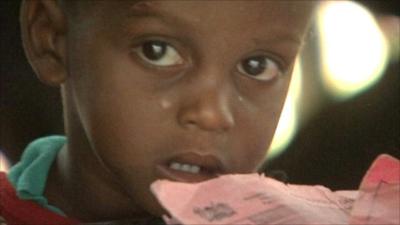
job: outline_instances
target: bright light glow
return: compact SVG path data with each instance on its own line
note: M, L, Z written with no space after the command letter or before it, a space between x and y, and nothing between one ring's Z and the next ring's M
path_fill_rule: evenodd
M0 152L0 172L8 172L10 166L4 154Z
M297 105L299 102L301 91L302 83L301 76L301 65L300 61L298 57L295 63L291 83L289 89L288 95L285 102L272 142L267 155L267 159L271 159L277 156L284 151L291 142L297 131L298 122L297 113Z
M357 3L348 1L327 1L322 4L318 14L318 26L321 38L321 48L323 80L325 86L332 95L339 100L344 100L357 94L363 91L378 81L381 76L386 64L388 56L388 50L386 41L375 20L371 13L366 9Z

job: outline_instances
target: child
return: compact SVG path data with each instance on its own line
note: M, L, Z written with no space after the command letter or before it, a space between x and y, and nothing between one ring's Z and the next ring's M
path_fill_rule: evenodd
M75 1L37 0L23 2L21 13L22 38L27 57L39 79L49 85L60 86L63 100L66 137L54 136L37 140L27 147L20 162L12 168L7 177L0 175L0 214L10 224L73 224L83 222L98 222L130 220L132 225L142 222L156 224L152 218L161 216L164 212L149 190L150 183L158 179L167 179L185 182L198 182L228 173L254 173L262 162L275 130L288 89L294 60L301 46L314 3L309 1Z

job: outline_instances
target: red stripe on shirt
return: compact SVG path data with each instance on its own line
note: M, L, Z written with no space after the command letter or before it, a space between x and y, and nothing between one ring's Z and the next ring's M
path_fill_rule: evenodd
M80 223L76 220L72 219L61 216L39 205L32 201L24 200L19 199L14 188L9 181L6 174L4 172L0 172L0 214L6 221L8 225L74 225Z

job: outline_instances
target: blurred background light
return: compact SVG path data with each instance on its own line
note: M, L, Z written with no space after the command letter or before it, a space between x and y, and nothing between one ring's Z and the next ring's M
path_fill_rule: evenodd
M288 95L285 102L272 142L268 151L267 158L268 160L274 158L284 151L291 142L297 131L298 125L298 119L297 112L299 101L301 95L302 81L301 77L302 75L301 62L298 56L294 66L291 83L289 89Z
M322 78L323 84L328 92L337 100L345 100L367 89L377 82L383 74L388 58L388 49L386 41L379 27L372 14L365 8L357 3L349 1L328 1L321 4L317 14L320 39L321 64L322 68Z
M10 165L7 159L6 160L6 156L0 151L0 172L8 172L8 170L10 166Z
M323 1L319 4L316 14L315 30L318 38L302 51L296 61L290 88L280 119L267 155L268 160L275 158L287 149L307 117L318 112L309 112L303 107L308 107L312 110L318 111L318 105L322 103L327 104L327 99L323 99L323 93L327 92L333 99L342 101L347 100L367 90L379 81L383 74L389 59L389 51L388 42L371 12L358 3L350 1ZM320 63L314 68L304 68L301 62L305 59ZM313 80L302 78L302 74L316 74L319 78ZM314 58L306 57L315 49L317 53ZM317 85L321 85L322 89L318 90ZM318 91L311 91L310 88Z

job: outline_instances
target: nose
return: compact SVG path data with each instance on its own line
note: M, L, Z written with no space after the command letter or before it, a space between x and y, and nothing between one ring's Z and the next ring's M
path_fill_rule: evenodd
M188 129L199 129L211 132L225 132L231 129L235 124L234 116L232 110L232 104L230 91L227 85L220 85L216 82L209 81L209 82L202 82L207 84L205 85L199 85L201 82L192 82L196 84L196 87L189 90L187 95L185 95L182 106L179 111L178 116L178 120L181 126Z

